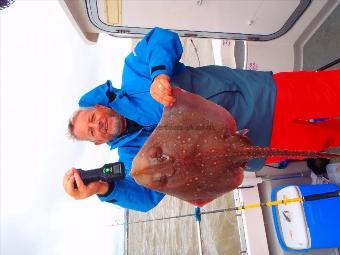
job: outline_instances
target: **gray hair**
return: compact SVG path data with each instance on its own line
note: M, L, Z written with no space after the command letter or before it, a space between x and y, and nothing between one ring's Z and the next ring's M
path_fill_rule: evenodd
M74 122L75 120L78 116L81 111L92 109L94 107L81 107L74 112L69 120L68 125L68 134L71 139L78 141L82 141L82 139L79 139L74 133Z

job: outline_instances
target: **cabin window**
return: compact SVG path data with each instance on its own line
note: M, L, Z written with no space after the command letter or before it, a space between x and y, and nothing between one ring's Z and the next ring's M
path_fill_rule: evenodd
M180 36L199 37L205 37L225 39L262 41L272 40L281 36L289 30L308 7L312 0L292 0L288 1L276 0L267 1L263 0L246 0L242 1L236 0L168 0L164 1L160 0L86 0L87 11L91 22L99 29L112 34L126 34L130 37L134 35L141 35L146 33L155 26L161 27L173 30L180 34Z

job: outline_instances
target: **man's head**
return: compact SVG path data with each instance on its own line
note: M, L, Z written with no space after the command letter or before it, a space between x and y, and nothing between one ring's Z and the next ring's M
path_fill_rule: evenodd
M124 133L126 129L126 121L124 117L120 115L110 108L100 105L96 105L95 107L83 109L76 111L70 121L68 126L70 135L78 140L85 140L93 142L97 145L110 141L112 138L117 137Z

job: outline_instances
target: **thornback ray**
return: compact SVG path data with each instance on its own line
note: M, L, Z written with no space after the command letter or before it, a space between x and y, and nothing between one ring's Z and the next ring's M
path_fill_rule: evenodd
M230 113L225 109L199 96L177 88L173 88L173 94L176 98L175 104L171 107L165 107L160 122L147 141L133 160L132 168L130 174L138 183L146 187L187 201L197 206L201 206L236 188L242 183L244 169L249 159L277 156L282 156L293 159L298 158L335 158L340 156L336 154L322 152L298 151L255 146L251 145L250 141L246 136L246 130L237 131L236 122Z

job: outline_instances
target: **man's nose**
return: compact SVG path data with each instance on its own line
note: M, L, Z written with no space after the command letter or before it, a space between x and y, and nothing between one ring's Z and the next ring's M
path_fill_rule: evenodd
M89 127L97 129L99 126L99 122L95 121L96 122L91 122L87 125L89 125Z

